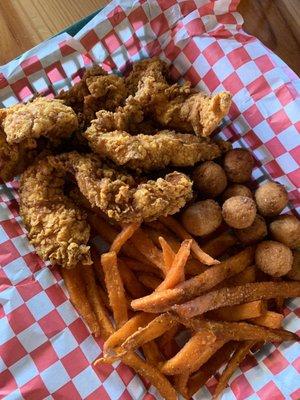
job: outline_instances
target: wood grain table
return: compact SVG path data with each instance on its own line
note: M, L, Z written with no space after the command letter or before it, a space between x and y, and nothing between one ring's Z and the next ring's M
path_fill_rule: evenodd
M0 0L0 66L44 40L53 35L105 5L108 0L86 0L82 1L74 0ZM300 76L300 0L241 0L239 9L245 21L244 29L257 37L284 60L296 73Z

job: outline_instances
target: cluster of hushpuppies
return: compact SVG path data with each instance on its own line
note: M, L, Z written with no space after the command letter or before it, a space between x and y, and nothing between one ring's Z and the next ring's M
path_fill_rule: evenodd
M172 82L167 64L157 58L137 62L126 77L106 73L101 67L95 66L84 73L82 80L53 99L38 97L26 103L0 110L0 176L5 182L20 173L20 212L32 243L41 257L60 267L72 301L94 335L105 339L103 357L96 363L110 363L120 359L157 387L163 398L173 400L177 398L176 390L188 399L226 362L226 368L220 377L215 396L221 394L233 372L251 350L266 341L297 340L296 335L282 329L282 299L300 295L300 272L300 221L295 215L279 215L288 203L287 192L281 184L270 181L252 190L251 176L255 161L247 149L232 149L231 143L209 139L229 110L232 96L225 92L210 96L194 90L188 81L181 84ZM101 257L93 239L97 233L106 243L107 250ZM178 341L183 332L189 335L186 343Z
M243 149L233 149L226 153L221 163L217 163L213 161L206 161L194 169L192 178L195 190L206 200L201 200L186 208L183 212L181 218L184 226L188 232L196 236L202 237L210 234L220 227L223 221L232 228L239 241L244 244L252 244L260 242L257 246L255 260L256 266L266 273L274 277L279 277L287 274L294 279L299 279L299 258L300 236L300 221L296 216L287 214L278 216L288 204L288 196L284 186L279 183L272 181L263 184L252 192L246 184L250 182L254 161L250 151ZM264 240L268 236L270 240Z

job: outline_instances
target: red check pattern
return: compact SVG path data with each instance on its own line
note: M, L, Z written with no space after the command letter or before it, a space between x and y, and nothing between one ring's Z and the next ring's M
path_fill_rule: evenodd
M289 68L257 40L242 31L242 18L236 11L238 0L161 0L141 1L112 2L73 38L63 35L28 53L0 69L0 97L2 106L8 106L27 99L37 92L50 96L78 81L83 72L84 67L94 62L103 64L106 70L118 69L122 71L133 61L146 57L159 56L172 64L171 70L174 78L190 79L196 88L212 92L227 90L233 94L233 105L218 134L232 142L234 146L251 147L256 158L255 180L261 182L270 176L284 184L289 193L292 212L300 212L300 112L299 80ZM153 387L149 387L127 367L122 364L93 368L92 361L101 354L101 341L95 342L69 301L62 280L55 268L49 268L42 262L28 243L18 211L18 185L15 181L0 187L0 399L40 400L51 398L103 400L156 399L158 395ZM248 358L232 378L222 399L299 399L300 345L296 344L267 345L258 353ZM293 299L286 310L285 326L292 331L299 329L300 304ZM216 382L213 377L194 397L210 398Z

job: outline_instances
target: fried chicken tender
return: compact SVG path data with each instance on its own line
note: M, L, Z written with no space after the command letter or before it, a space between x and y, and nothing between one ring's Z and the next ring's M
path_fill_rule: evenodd
M171 86L163 82L157 82L153 77L149 76L140 81L138 89L134 97L140 104L146 113L150 113L153 118L162 125L171 128L186 132L194 132L200 136L209 136L217 127L224 116L228 113L231 103L231 95L227 92L222 92L212 96L209 96L202 92L192 92L189 82L182 85L175 84Z
M79 262L83 265L88 265L92 263L90 253L90 249L87 245L90 234L90 228L86 220L86 215L63 193L64 177L64 171L59 171L49 164L48 157L32 165L25 171L21 177L20 188L20 213L27 229L30 242L36 247L38 255L44 260L49 260L53 264L58 264L66 268L74 268Z
M138 125L142 123L144 118L144 114L141 108L139 103L131 96L127 99L125 107L118 107L115 112L101 110L96 113L96 119L92 123L94 128L99 132L122 131L131 131L135 129Z
M78 128L78 121L76 115L72 109L59 100L39 97L26 104L20 104L0 110L0 124L6 136L6 140L9 144L20 143L26 141L30 148L36 147L36 139L42 136L46 136L50 141L55 142L67 137Z
M44 98L38 98L26 104L21 104L0 110L0 176L5 181L10 181L14 176L23 172L41 152L44 151L48 144L56 146L64 139L70 136L73 131L77 129L78 123L77 117L72 108L64 105L62 101Z
M134 95L137 90L140 83L143 79L145 77L151 76L157 82L166 82L166 78L168 77L168 65L163 61L155 57L156 58L142 60L133 64L133 69L125 80L126 85L128 89L130 95Z
M138 184L132 176L107 167L94 155L80 155L75 152L52 157L50 162L56 169L71 172L74 176L80 191L89 201L92 207L97 207L111 218L123 223L127 223L144 220L149 221L157 219L159 216L173 214L179 211L192 196L192 183L186 175L176 172L167 175L163 178L159 178L155 181L151 180Z
M62 91L57 97L66 101L67 104L71 106L80 117L81 126L85 126L95 117L95 113L100 109L113 110L124 102L128 94L124 78L112 74L108 75L100 66L95 66L85 71L82 80L66 91Z
M97 130L97 121L93 121L92 125L87 130L84 134L94 152L98 154L102 157L106 157L118 165L121 165L137 171L148 171L161 169L167 166L182 167L191 166L200 161L212 160L220 156L222 152L218 144L212 142L205 138L200 138L194 135L188 134L182 134L167 130L161 131L153 135L140 134L133 136L124 131L115 131L107 133L102 133Z

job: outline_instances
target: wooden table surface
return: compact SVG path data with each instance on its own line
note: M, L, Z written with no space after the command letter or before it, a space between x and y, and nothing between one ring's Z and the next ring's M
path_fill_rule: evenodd
M82 1L74 0L0 0L0 65L4 64L42 41L53 35L105 5L108 0L86 0ZM256 36L284 60L300 76L300 0L242 0L238 8L245 20L244 30Z

